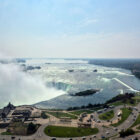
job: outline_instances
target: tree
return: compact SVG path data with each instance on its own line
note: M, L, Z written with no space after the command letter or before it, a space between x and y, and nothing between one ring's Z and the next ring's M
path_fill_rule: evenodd
M31 122L32 123L29 123L27 130L27 134L33 134L36 130L36 125Z
M41 117L44 119L47 119L48 117L44 111L41 113Z
M127 129L126 131L122 130L120 133L120 137L124 137L127 136L132 135L136 132L135 131L131 129Z

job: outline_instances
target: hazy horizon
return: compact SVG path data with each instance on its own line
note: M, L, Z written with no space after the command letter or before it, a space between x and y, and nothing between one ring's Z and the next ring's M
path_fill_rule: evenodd
M79 0L81 1L69 0L28 0L21 1L15 0L14 1L8 0L1 0L0 3L0 44L0 51L4 56L9 57L28 57L38 58L42 57L53 58L139 58L140 46L140 1L134 0L112 0L114 1L109 0L103 1L105 0Z

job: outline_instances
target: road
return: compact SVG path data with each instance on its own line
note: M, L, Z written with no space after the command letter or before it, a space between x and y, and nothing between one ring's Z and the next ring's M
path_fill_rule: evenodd
M15 139L13 140L51 140L52 138L46 135L45 135L44 131L45 127L49 125L53 125L57 123L58 123L59 119L58 119L54 117L48 121L49 122L40 126L36 133L30 136L16 136L0 135L0 140L11 140L11 137L15 137ZM103 125L105 122L106 121L101 121L101 123L96 123L95 121L94 126L97 127L99 129L99 133L97 135L96 133L96 138L93 138L93 136L85 136L86 140L91 140L92 137L92 140L97 140L101 139L102 136L109 137L111 137L118 134L118 131L114 130L114 127L111 126L107 127L103 127ZM123 129L125 129L125 130L131 126L134 122L134 118L136 119L138 117L140 110L140 104L137 105L138 110L137 112L134 108L133 110L133 114L130 115L127 120L122 123L122 124L117 127L117 128L119 131ZM124 106L118 106L114 108L115 114L114 118L111 120L113 121L117 119L117 114L118 110ZM57 140L69 140L70 138L57 138ZM130 139L130 138L134 138L135 136L140 137L140 134L137 134L134 136L127 137ZM74 140L83 140L83 138L79 137L77 138L72 138ZM110 140L122 140L121 138L115 137L113 137L115 138ZM98 118L98 114L96 113L94 113L94 117L95 116L97 120ZM129 107L128 105L127 107ZM125 139L127 140L127 138ZM107 133L108 132L110 133Z

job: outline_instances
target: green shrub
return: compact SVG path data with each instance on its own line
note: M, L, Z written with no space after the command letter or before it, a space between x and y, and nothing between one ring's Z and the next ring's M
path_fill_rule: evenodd
M29 123L27 130L27 134L31 134L35 133L37 129L37 125L32 123Z
M49 118L44 111L41 113L41 117L44 119L45 119Z

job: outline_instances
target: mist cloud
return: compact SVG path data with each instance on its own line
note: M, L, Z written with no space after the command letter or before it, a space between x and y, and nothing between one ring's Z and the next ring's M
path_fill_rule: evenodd
M39 77L35 76L33 76L28 73L23 72L20 67L16 64L1 64L0 62L0 107L4 107L2 106L7 105L8 102L12 102L14 105L31 104L41 101L49 99L55 97L55 96L63 94L64 92L59 90L59 91L53 88L49 88L45 86L45 82Z

